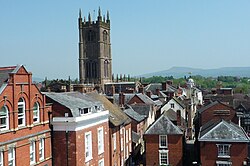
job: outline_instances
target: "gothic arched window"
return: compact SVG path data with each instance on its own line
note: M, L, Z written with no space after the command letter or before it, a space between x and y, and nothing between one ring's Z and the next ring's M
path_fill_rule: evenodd
M105 43L108 39L108 34L106 30L104 30L103 33L103 40Z
M23 98L20 98L18 101L18 126L25 126L25 102Z
M38 123L40 119L39 116L39 107L40 109L39 104L40 103L36 102L35 103L33 107L33 123Z
M8 110L6 106L3 106L0 110L0 131L3 130L10 128L9 127L8 111Z
M95 32L91 30L88 31L87 40L90 41L94 41L95 39Z
M104 63L104 77L108 77L109 76L108 73L108 64L109 64L108 60L105 60Z

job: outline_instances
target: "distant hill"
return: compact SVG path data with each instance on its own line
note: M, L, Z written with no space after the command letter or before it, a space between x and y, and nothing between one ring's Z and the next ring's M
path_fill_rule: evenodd
M186 76L189 76L190 71L191 73L191 75L200 75L206 77L228 76L250 77L250 67L226 67L214 69L201 69L197 68L181 67L173 67L169 69L162 71L152 73L140 75L139 77L144 77L161 76L165 77L166 76L173 76L174 78L178 78Z

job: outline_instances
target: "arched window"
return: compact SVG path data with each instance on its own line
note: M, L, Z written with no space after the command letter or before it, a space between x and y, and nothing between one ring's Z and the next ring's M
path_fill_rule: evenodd
M23 98L20 98L18 101L18 126L25 126L25 102Z
M109 64L108 60L105 60L104 63L104 76L105 78L109 77L108 68L108 64Z
M0 130L5 130L9 128L9 123L8 114L8 110L6 106L3 106L0 111Z
M108 35L106 30L104 31L103 32L103 41L106 42L108 38Z
M35 103L33 107L33 123L38 123L40 119L39 118L39 107L40 109L39 104L40 103L36 102Z
M87 41L94 41L95 39L95 32L91 30L89 30L87 37Z

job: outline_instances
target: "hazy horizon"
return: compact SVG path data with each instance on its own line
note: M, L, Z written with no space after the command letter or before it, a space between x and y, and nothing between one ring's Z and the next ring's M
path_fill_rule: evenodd
M118 74L129 74L133 76L165 70L169 69L175 66L207 69L211 69L225 67L249 67L249 62L250 24L248 20L250 15L250 1L221 0L201 1L197 0L185 1L165 1L161 0L156 2L151 0L127 1L106 1L94 0L90 1L84 0L66 1L68 0L60 0L51 1L47 0L39 1L26 0L22 1L14 0L12 1L0 1L0 17L2 22L0 27L1 45L0 43L1 57L0 66L10 66L18 64L24 64L29 71L32 72L34 77L43 78L47 77L50 79L62 78L67 79L70 75L71 79L78 78L78 15L80 7L83 15L87 17L90 11L93 20L96 20L98 8L101 7L103 16L109 9L111 24L111 45L113 62L113 73Z

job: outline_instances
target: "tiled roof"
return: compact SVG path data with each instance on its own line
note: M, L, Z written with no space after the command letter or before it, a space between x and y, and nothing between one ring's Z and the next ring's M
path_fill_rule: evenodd
M181 130L175 125L171 122L167 116L166 112L164 112L153 124L149 127L145 133L145 135L148 134L168 135L175 134L181 134L181 135L183 134Z
M135 111L131 108L128 108L124 110L124 113L130 117L131 118L138 122L140 122L144 120L145 118L145 116L143 115L141 115Z
M105 109L109 110L109 120L114 126L125 125L131 122L131 120L118 106L111 103L106 97L95 92L91 92L93 93L88 93L87 96L89 96L103 103Z
M211 121L201 127L199 136L198 140L200 141L219 142L249 142L249 139L247 135L243 129L239 126L231 122L228 122L224 120L223 120L215 122Z

